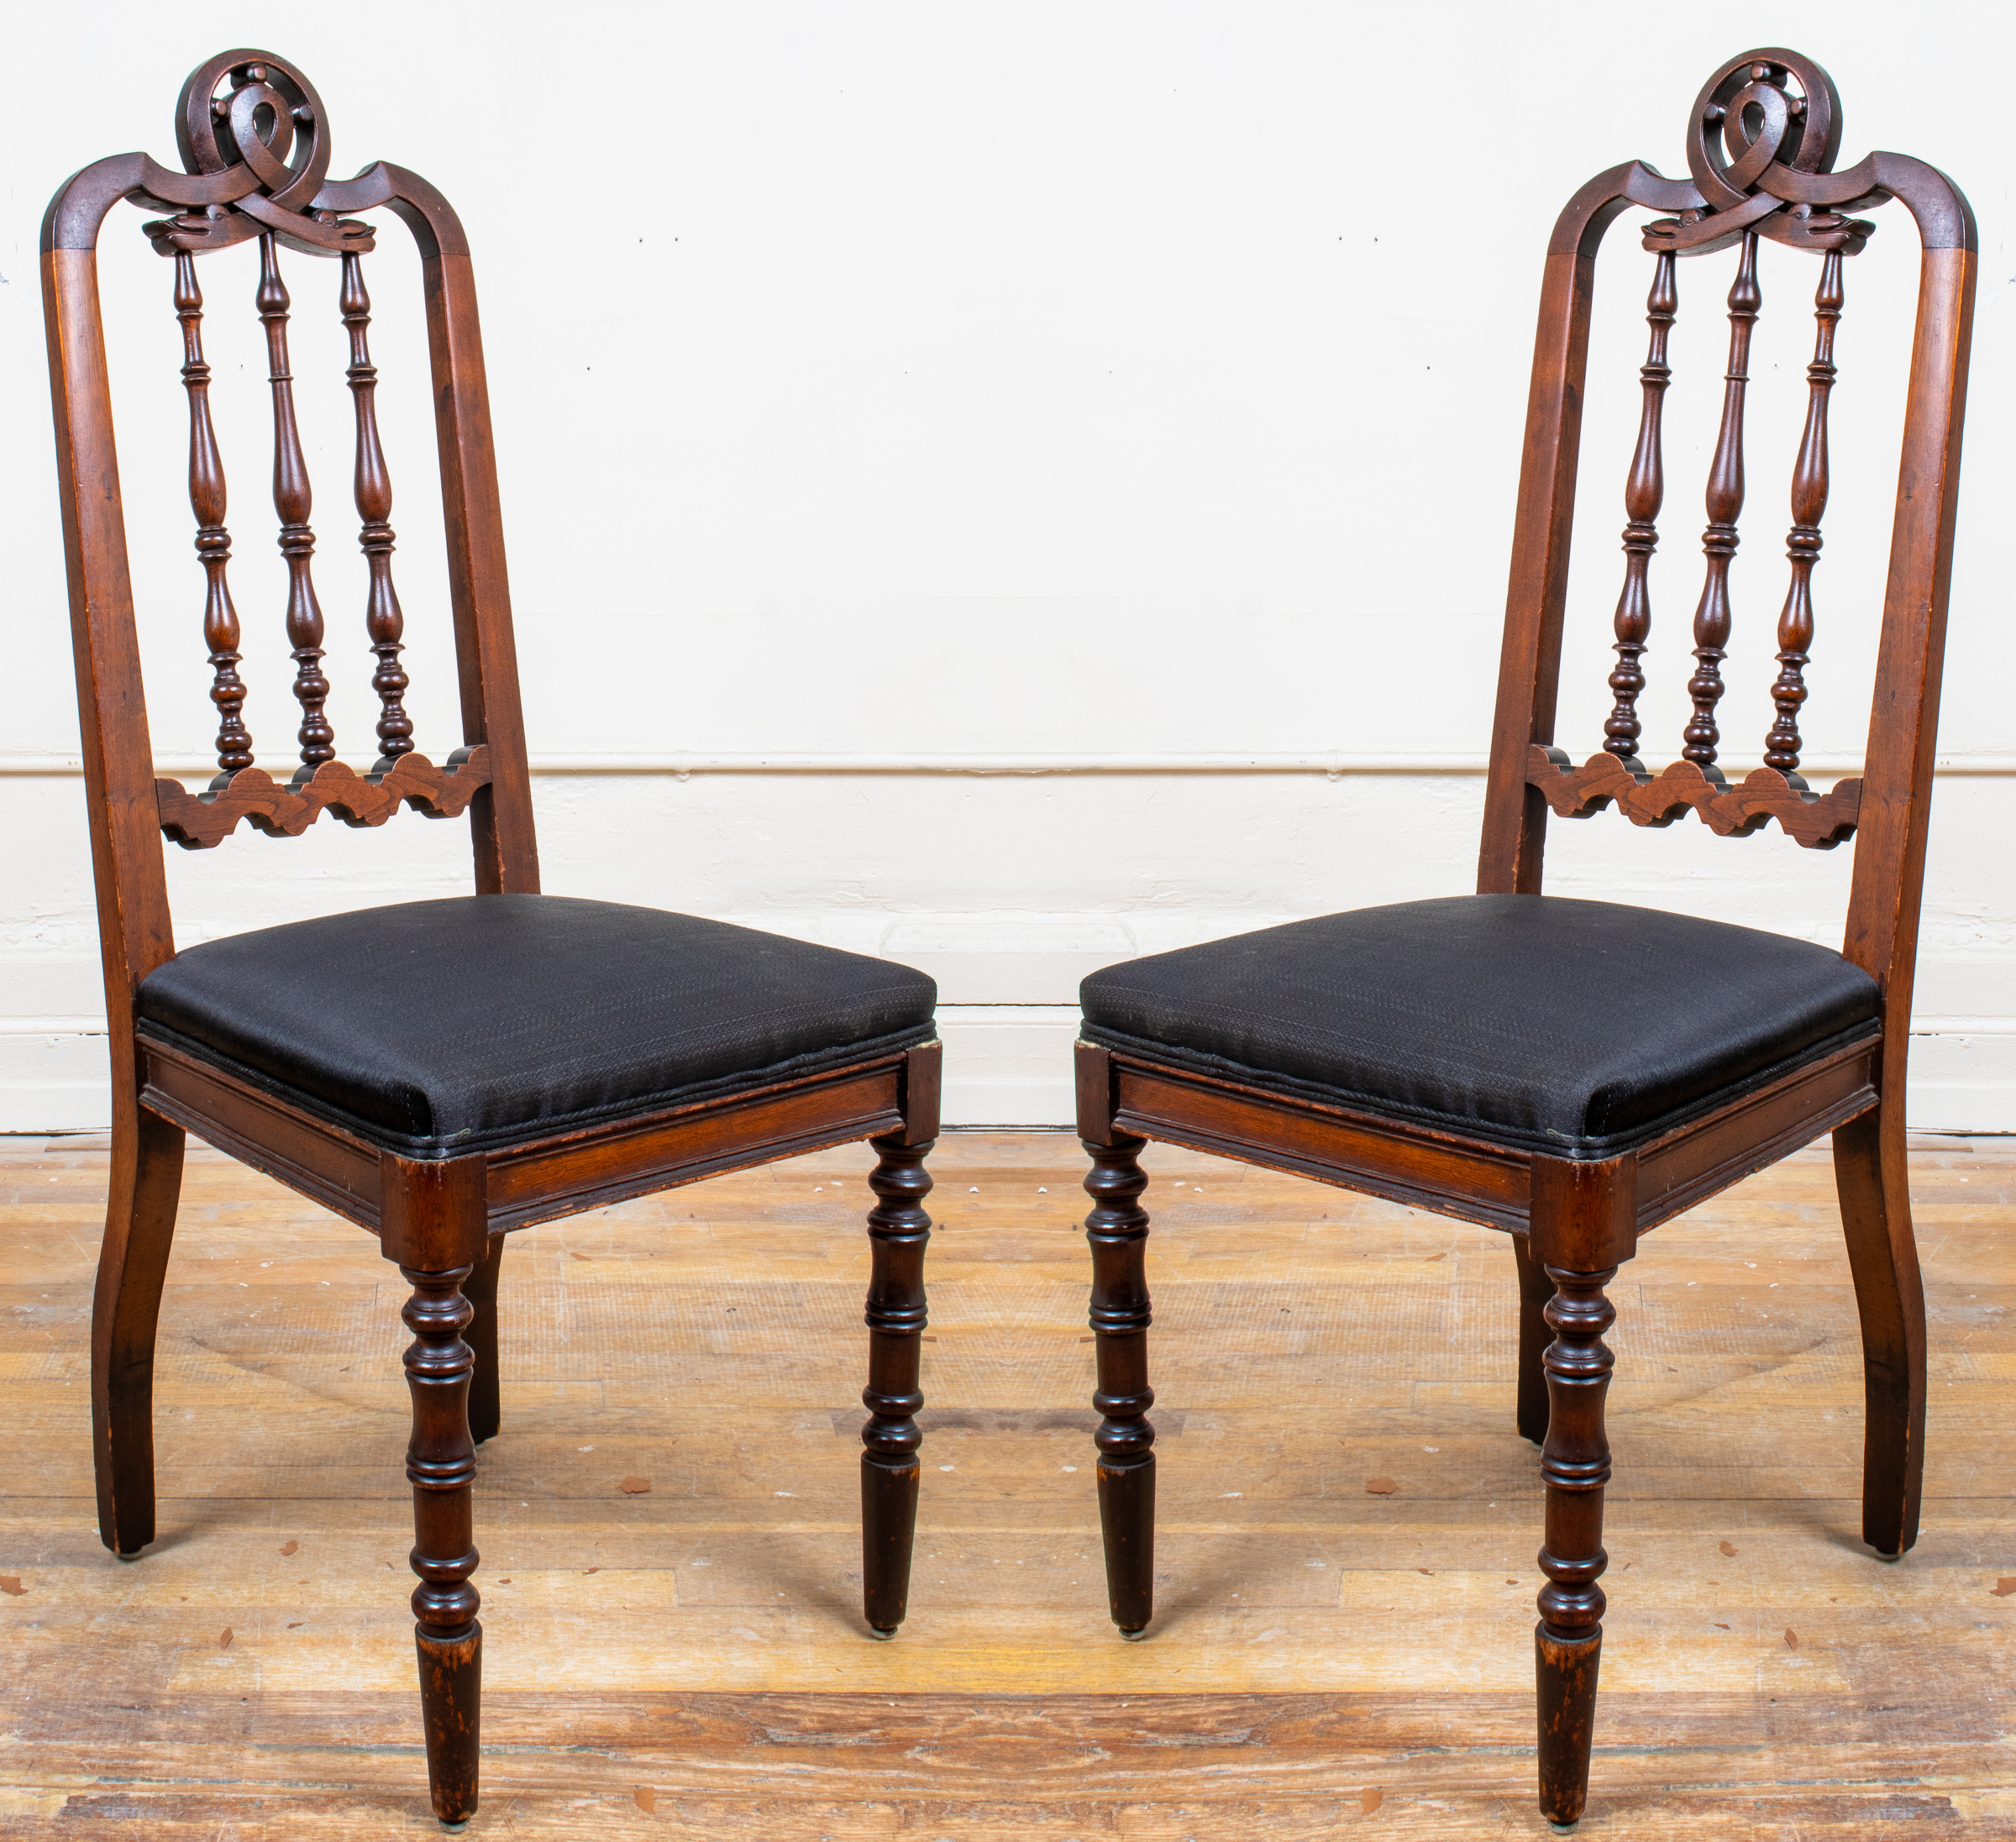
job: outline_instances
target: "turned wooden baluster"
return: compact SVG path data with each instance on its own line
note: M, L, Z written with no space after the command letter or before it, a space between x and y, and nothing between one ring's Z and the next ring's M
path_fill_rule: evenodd
M879 1160L869 1182L879 1201L866 1218L873 1260L864 1318L870 1332L870 1378L862 1399L871 1416L863 1427L862 1485L864 1609L869 1627L879 1638L893 1637L906 1616L918 1498L921 1435L914 1418L924 1403L919 1386L921 1336L927 1321L922 1268L932 1222L922 1201L934 1186L923 1164L934 1141L907 1146L900 1132L872 1140Z
M1713 771L1719 737L1714 716L1725 686L1719 671L1732 626L1727 575L1740 541L1736 524L1745 498L1743 438L1750 345L1762 296L1756 280L1757 236L1751 232L1743 237L1736 276L1728 296L1730 339L1722 414L1705 496L1709 522L1702 540L1707 560L1704 587L1694 617L1696 672L1688 684L1694 712L1684 732L1683 758Z
M386 765L412 749L412 724L402 702L410 680L400 664L404 618L390 574L395 535L388 522L393 494L375 417L375 396L378 373L367 351L370 302L358 254L342 255L341 315L349 336L350 361L346 373L354 399L356 421L355 502L362 522L360 542L370 570L365 626L378 665L371 683L383 706L376 729L381 761Z
M1152 1320L1145 1275L1145 1243L1151 1219L1137 1201L1147 1182L1137 1162L1146 1140L1115 1131L1110 1144L1081 1141L1094 1165L1083 1183L1095 1202L1084 1223L1095 1269L1089 1320L1095 1336L1097 1389L1092 1404L1103 1417L1094 1437L1098 1451L1097 1479L1110 1614L1124 1638L1138 1638L1152 1619L1155 1498L1154 1429L1146 1416L1155 1398L1147 1381L1146 1333Z
M1834 337L1844 301L1841 250L1827 251L1815 297L1816 334L1814 359L1807 369L1810 399L1790 491L1793 522L1787 541L1792 576L1777 631L1781 671L1771 690L1777 714L1766 742L1765 764L1795 776L1802 746L1798 716L1808 695L1803 675L1815 627L1809 583L1823 544L1819 526L1830 495L1829 420L1830 397L1837 372L1833 359Z
M1603 1414L1614 1357L1602 1339L1616 1315L1603 1289L1615 1277L1615 1267L1586 1274L1548 1266L1544 1271L1557 1289L1544 1314L1556 1336L1544 1357L1550 1413L1541 1462L1546 1493L1545 1544L1537 1559L1549 1582L1537 1598L1541 1619L1536 1632L1541 1803L1543 1814L1556 1824L1573 1824L1581 1817L1586 1798L1605 1596L1597 1582L1608 1565L1602 1541L1604 1492L1612 1469Z
M315 540L308 520L312 506L312 493L297 420L288 352L289 295L279 273L276 239L270 232L260 238L261 274L256 300L267 340L275 427L274 501L281 522L278 545L290 571L286 625L297 670L293 689L304 714L298 737L305 774L334 758L333 733L323 711L330 686L321 669L324 623L312 582L311 564Z
M228 491L209 406L210 368L205 360L201 334L202 298L192 255L179 251L176 257L174 302L184 338L185 361L180 372L188 396L190 417L189 492L198 528L194 548L207 577L202 627L214 677L210 695L218 713L220 725L215 744L220 769L224 776L254 764L252 739L241 721L246 688L239 676L240 627L226 579L232 544L225 524Z
M438 1273L400 1267L414 1290L401 1316L415 1337L402 1359L413 1406L407 1472L413 1488L416 1539L409 1562L422 1583L412 1594L425 1732L435 1813L445 1823L465 1823L475 1807L477 1793L481 1629L477 1619L480 1597L469 1579L480 1561L473 1540L473 1486L476 1467L467 1407L475 1357L461 1334L472 1324L474 1310L459 1288L475 1269L465 1266Z
M1622 536L1627 569L1614 622L1619 664L1607 681L1617 701L1605 725L1604 750L1625 760L1635 759L1641 727L1635 706L1646 683L1640 664L1651 627L1647 570L1657 542L1656 519L1663 498L1662 428L1663 399L1672 376L1667 357L1668 338L1677 313L1676 255L1670 250L1656 255L1655 277L1646 301L1650 333L1648 357L1641 371L1642 396L1641 426L1625 493L1628 519Z

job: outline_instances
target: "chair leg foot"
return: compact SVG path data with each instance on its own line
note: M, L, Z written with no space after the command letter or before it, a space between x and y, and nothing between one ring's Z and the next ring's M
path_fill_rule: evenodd
M1536 1627L1536 1646L1540 1806L1542 1815L1557 1829L1570 1828L1578 1822L1585 1808L1591 1759L1602 1631L1572 1642L1561 1642L1550 1636L1544 1623Z
M1925 1331L1922 1282L1910 1214L1901 1106L1886 1099L1880 1107L1835 1130L1833 1139L1837 1186L1862 1336L1866 1408L1862 1538L1881 1557L1895 1558L1914 1545L1919 1531L1926 1406Z
M1147 1381L1147 1332L1152 1318L1145 1278L1145 1244L1151 1219L1137 1201L1147 1182L1137 1162L1145 1139L1116 1132L1110 1143L1082 1140L1094 1166L1084 1183L1095 1204L1085 1222L1094 1270L1089 1324L1095 1333L1097 1386L1092 1404L1103 1417L1094 1438L1099 1453L1097 1483L1110 1616L1124 1637L1138 1637L1152 1619L1155 1490L1154 1429L1146 1416L1155 1399Z
M117 1107L108 1210L94 1298L92 1382L96 1481L100 1535L105 1546L122 1559L134 1559L156 1536L151 1384L159 1310L176 1217L185 1147L183 1129L136 1105L129 1126L123 1105Z
M1099 1464L1097 1483L1110 1616L1123 1638L1137 1639L1144 1635L1153 1614L1153 1565L1155 1525L1155 1460L1152 1452L1124 1465Z
M861 1465L864 1615L871 1632L879 1638L892 1639L906 1616L921 1467L913 1459L907 1466L892 1467L864 1451Z
M423 1628L416 1628L416 1645L432 1806L437 1818L446 1826L457 1829L469 1821L478 1805L481 1663L481 1628L479 1623L461 1638L444 1641L430 1637Z
M879 1200L867 1218L873 1264L864 1317L870 1331L870 1375L862 1399L870 1414L862 1430L861 1493L864 1617L877 1637L892 1638L906 1616L918 1500L921 1435L914 1418L924 1403L919 1385L921 1333L928 1322L922 1271L932 1220L921 1204L933 1185L924 1163L933 1141L906 1145L900 1132L871 1140L879 1160L869 1181Z

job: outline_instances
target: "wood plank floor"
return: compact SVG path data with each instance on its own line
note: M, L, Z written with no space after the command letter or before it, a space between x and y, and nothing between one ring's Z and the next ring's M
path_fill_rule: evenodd
M484 1807L470 1834L806 1842L1269 1842L1389 1832L1425 1838L1544 1836L1532 1800L1530 1660L1540 1495L1536 1454L1512 1430L1515 1274L1501 1236L1190 1153L1150 1151L1163 1531L1152 1640L1121 1645L1105 1618L1091 1468L1080 1153L1061 1134L952 1134L937 1152L923 1504L911 1621L893 1645L863 1635L854 1508L868 1158L858 1149L801 1159L514 1236L503 1275L504 1431L482 1451L478 1514L487 1644ZM193 1151L161 1329L157 1404L162 1540L139 1563L115 1562L93 1530L87 1411L89 1303L106 1163L102 1142L23 1140L0 1152L7 1314L0 1343L7 1463L0 1473L0 1835L24 1838L375 1838L428 1834L409 1634L400 1284L362 1233L205 1149ZM1588 1838L2016 1837L2013 1709L2016 1472L2016 1152L1986 1139L1914 1156L1932 1329L1927 1515L1917 1551L1884 1566L1857 1541L1861 1419L1857 1328L1824 1152L1808 1152L1656 1232L1618 1281L1609 1623Z

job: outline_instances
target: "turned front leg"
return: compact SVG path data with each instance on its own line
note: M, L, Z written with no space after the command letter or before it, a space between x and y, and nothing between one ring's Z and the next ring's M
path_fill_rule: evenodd
M1137 1160L1146 1140L1116 1131L1110 1144L1081 1140L1094 1164L1084 1183L1095 1202L1085 1224L1094 1267L1089 1321L1095 1336L1097 1389L1092 1404L1103 1417L1094 1437L1098 1451L1097 1480L1110 1614L1124 1637L1137 1637L1152 1619L1155 1494L1154 1429L1146 1417L1155 1399L1147 1381L1147 1331L1152 1320L1145 1273L1145 1244L1151 1219L1137 1201L1147 1181Z
M415 1336L403 1359L413 1408L407 1469L414 1493L415 1544L410 1562L421 1583L412 1596L433 1808L443 1824L466 1824L477 1808L481 1629L476 1617L480 1598L470 1580L479 1558L473 1542L473 1488L476 1456L467 1412L475 1357L462 1333L472 1323L473 1309L459 1288L475 1269L465 1265L440 1273L400 1268L414 1291L401 1315Z
M1586 1803L1605 1596L1597 1582L1608 1564L1602 1540L1604 1491L1612 1469L1603 1414L1614 1358L1602 1338L1616 1317L1604 1289L1616 1273L1614 1266L1585 1274L1550 1266L1544 1270L1556 1289L1544 1315L1556 1335L1544 1358L1550 1412L1541 1462L1546 1491L1546 1540L1538 1561L1550 1581L1537 1599L1541 1619L1536 1632L1541 1808L1543 1816L1558 1826L1578 1822Z
M921 1203L933 1185L923 1162L934 1141L906 1145L899 1133L871 1140L880 1159L869 1182L879 1201L866 1218L873 1257L864 1319L870 1332L870 1374L862 1398L871 1415L862 1429L862 1509L864 1614L877 1635L892 1638L906 1614L919 1490L921 1433L914 1418L923 1404L919 1380L921 1333L927 1323L923 1262L932 1222Z

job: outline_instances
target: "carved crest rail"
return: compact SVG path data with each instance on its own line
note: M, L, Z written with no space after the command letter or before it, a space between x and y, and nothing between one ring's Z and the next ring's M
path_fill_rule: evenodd
M1529 746L1525 779L1558 816L1583 818L1613 804L1636 825L1662 828L1693 810L1719 836L1751 836L1773 820L1803 847L1828 849L1853 836L1861 814L1861 782L1844 780L1823 796L1810 791L1797 772L1803 745L1798 727L1816 621L1812 587L1829 488L1829 407L1837 374L1833 345L1844 302L1843 260L1861 250L1875 227L1843 211L1886 202L1887 191L1830 173L1842 138L1840 98L1824 70L1792 52L1768 51L1735 61L1712 78L1698 99L1687 144L1692 184L1667 181L1647 170L1631 198L1653 210L1677 210L1645 226L1642 239L1656 265L1646 307L1651 344L1641 375L1642 408L1625 489L1625 579L1614 618L1616 662L1607 683L1615 701L1604 724L1604 751L1579 767L1546 741ZM1746 495L1745 428L1751 338L1764 303L1756 265L1761 237L1819 255L1823 267L1814 300L1816 333L1806 418L1792 475L1788 588L1777 626L1777 675L1763 768L1731 785L1717 765L1725 664L1735 618L1730 576ZM1692 627L1693 666L1680 760L1656 774L1637 757L1642 725L1637 709L1653 619L1648 576L1664 492L1662 416L1672 376L1667 344L1679 307L1675 260L1734 247L1738 259L1727 301L1730 329L1720 418L1707 479L1704 582Z
M186 848L212 848L245 821L270 837L297 837L326 809L352 826L378 827L403 803L434 817L459 816L490 777L486 748L459 749L443 769L417 753L403 700L410 681L402 663L404 617L392 580L391 483L375 413L378 374L367 346L371 310L362 260L375 248L372 225L325 207L329 197L349 194L356 208L375 202L365 176L345 186L326 184L331 152L323 104L304 76L286 61L263 54L215 58L192 74L177 105L177 139L186 170L206 199L144 226L153 248L174 262L174 303L182 336L190 422L189 490L205 586L203 622L219 727L215 746L221 774L208 790L193 795L174 779L155 781L161 829ZM286 783L257 767L245 719L241 624L228 583L227 484L210 403L212 376L201 340L204 304L194 265L198 255L257 239L260 261L255 304L266 345L274 433L273 500L288 578L283 623L294 664L301 769ZM338 760L324 666L325 620L313 580L312 493L296 406L288 333L295 304L279 266L281 248L340 261L337 308L347 335L355 426L354 495L368 576L364 622L380 708L375 765L362 774ZM172 206L184 188L171 182L153 187Z

